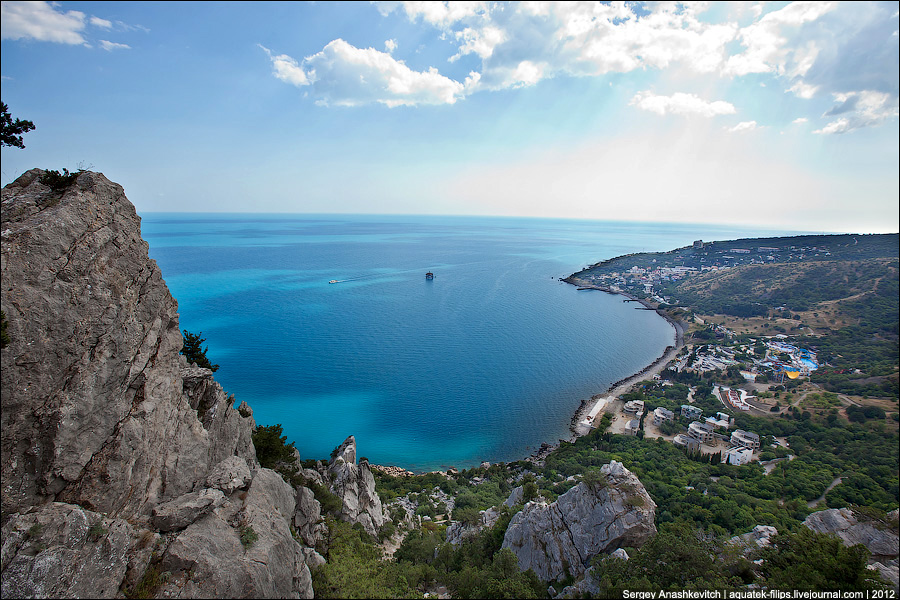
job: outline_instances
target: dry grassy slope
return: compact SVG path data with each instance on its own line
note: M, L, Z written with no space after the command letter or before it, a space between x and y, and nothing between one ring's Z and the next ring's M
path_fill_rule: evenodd
M678 286L679 290L695 293L702 297L710 297L719 293L730 290L747 300L756 301L765 300L773 296L773 292L798 285L814 271L822 274L822 283L831 288L836 284L841 283L849 287L852 293L829 301L842 301L874 289L881 277L873 277L860 279L857 275L863 267L875 268L886 272L890 270L889 264L896 259L871 259L864 261L816 261L759 265L746 265L722 271L712 271L690 277Z
M693 306L698 314L707 316L707 320L728 324L740 332L763 333L763 324L770 320L766 317L739 318L735 317L710 318L716 311L702 310L703 300L715 298L739 302L760 303L774 309L785 296L801 295L811 302L806 310L798 310L787 303L789 309L793 308L790 314L770 310L776 321L800 334L800 328L792 328L799 320L778 317L798 316L804 325L803 332L815 334L827 329L836 330L853 322L841 309L845 303L857 300L874 290L885 276L897 277L896 259L880 258L859 261L814 261L765 265L747 265L721 271L712 271L692 276L679 284L675 292L680 303Z

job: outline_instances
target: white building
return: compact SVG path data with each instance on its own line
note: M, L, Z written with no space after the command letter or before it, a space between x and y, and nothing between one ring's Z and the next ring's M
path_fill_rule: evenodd
M730 448L726 451L724 459L727 464L738 465L744 465L750 463L752 459L753 452L750 448L738 447Z

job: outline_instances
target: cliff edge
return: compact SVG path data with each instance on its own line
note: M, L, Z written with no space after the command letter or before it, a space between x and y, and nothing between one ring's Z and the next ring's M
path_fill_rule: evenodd
M255 426L251 411L237 411L209 371L185 364L177 307L140 233L140 218L120 187L99 173L83 172L61 190L41 183L45 172L34 168L2 190L0 298L10 341L2 350L2 412L0 450L3 597L120 597L127 595L186 597L313 597L309 566L322 563L321 556L292 536L291 527L308 530L319 514L310 490L292 488L277 473L259 466L251 438Z

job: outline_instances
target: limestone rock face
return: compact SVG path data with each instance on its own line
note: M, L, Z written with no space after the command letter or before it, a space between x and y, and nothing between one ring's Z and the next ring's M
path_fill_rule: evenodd
M330 484L331 489L342 501L341 519L351 523L360 523L368 534L375 535L386 519L381 501L375 490L374 478L366 461L356 464L356 442L354 437L350 436L339 447L328 465L327 470L332 480Z
M207 489L189 493L155 507L152 512L152 525L161 532L166 532L184 529L203 515L224 503L225 497L221 490Z
M294 491L276 472L259 468L243 501L237 494L228 498L222 505L184 529L168 546L161 563L162 568L175 574L158 595L168 597L206 597L235 598L244 597L313 598L311 579L304 548L292 538L289 518L294 512ZM241 533L252 531L256 538L252 541L242 542Z
M321 504L316 500L312 491L305 487L301 487L296 490L295 507L293 518L293 525L306 546L315 547L318 542L324 539L327 529L321 516Z
M1 592L3 598L43 597L48 598L114 598L119 592L119 583L124 577L128 566L130 550L135 544L135 531L128 523L120 519L108 519L97 513L64 503L50 503L27 515L16 515L7 521L2 530L2 556L3 572Z
M814 531L821 533L837 534L846 546L852 546L859 543L865 546L874 557L897 557L900 552L898 539L897 535L887 530L879 529L871 523L865 522L860 522L849 508L829 509L810 514L803 524Z
M580 483L551 503L530 501L511 521L502 546L511 549L518 557L520 570L531 569L544 581L564 579L567 572L575 577L583 574L594 556L603 552L610 552L620 547L639 547L657 532L654 524L655 504L639 480L620 463L615 461L601 467L602 479L599 484Z
M43 172L35 168L2 190L2 249L0 301L9 324L10 344L2 350L2 462L0 468L4 517L45 501L64 501L126 519L146 514L152 505L185 494L220 460L235 453L255 463L249 428L223 397L204 391L204 424L183 389L181 346L177 307L140 235L140 220L121 187L97 173L83 172L69 188L57 193L39 181Z
M206 486L220 490L226 494L230 494L239 489L244 489L248 487L252 480L252 476L249 467L244 459L238 456L230 456L217 464L212 470L206 480Z
M7 597L121 597L150 573L160 586L151 592L161 597L313 597L309 564L321 564L323 558L294 539L290 527L295 515L297 492L275 472L259 468L251 438L255 422L246 403L238 411L208 370L185 365L177 308L140 234L140 219L120 187L98 173L84 172L66 190L54 191L40 182L43 171L33 169L2 190L0 221L0 298L11 342L0 351L2 388L0 484L2 495L2 596ZM305 510L313 514L318 502L309 498Z
M869 568L878 571L882 578L891 584L895 591L900 590L900 568L898 568L898 555L900 555L900 537L888 527L870 522L860 521L850 508L828 509L810 514L803 524L818 533L835 534L840 538L845 546L861 544L867 548L871 554L869 561ZM897 509L887 515L889 521L896 523L898 514Z
M458 545L468 538L473 537L485 529L489 529L493 527L500 517L500 513L494 506L488 509L480 512L478 523L468 524L458 521L453 522L447 529L446 534L446 538L448 542L454 545Z

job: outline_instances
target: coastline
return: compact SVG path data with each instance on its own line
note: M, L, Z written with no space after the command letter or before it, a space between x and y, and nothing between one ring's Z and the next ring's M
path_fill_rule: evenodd
M609 401L630 391L635 384L660 373L676 355L684 345L685 322L673 318L663 311L659 310L646 300L637 298L630 294L601 287L572 275L559 280L575 286L580 290L595 290L624 297L628 301L639 302L645 310L653 310L667 321L675 330L674 345L667 346L662 355L643 369L612 384L607 391L593 395L588 399L583 400L571 419L570 428L571 436L565 441L572 442L591 431L592 427L584 421L590 416L594 416ZM530 456L528 460L541 460L559 446L559 442L552 444L544 444Z

